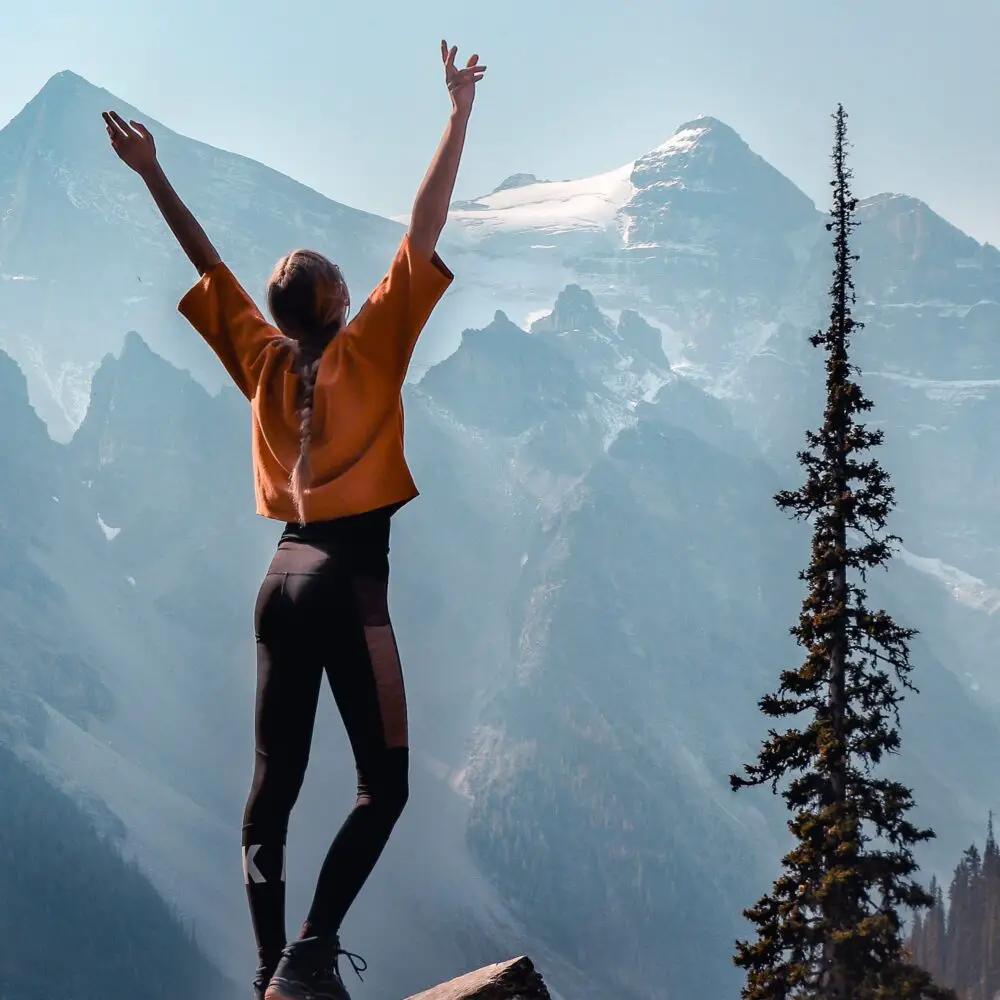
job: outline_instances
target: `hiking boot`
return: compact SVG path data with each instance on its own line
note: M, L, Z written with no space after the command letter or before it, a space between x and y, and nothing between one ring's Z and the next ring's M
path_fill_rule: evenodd
M343 954L347 957L359 978L367 966L363 959L341 949L338 937L328 940L313 937L296 940L287 946L265 992L265 1000L351 1000L340 974L338 964L338 957Z

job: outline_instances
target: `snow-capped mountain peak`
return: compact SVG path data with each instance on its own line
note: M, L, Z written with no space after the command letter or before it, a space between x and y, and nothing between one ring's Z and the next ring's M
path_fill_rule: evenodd
M773 203L777 186L798 213L813 214L815 210L810 200L754 152L731 126L706 115L681 124L667 140L633 161L596 175L575 180L541 181L532 174L518 173L506 178L491 194L454 204L450 221L472 242L477 244L521 233L526 238L566 238L583 234L612 235L616 244L630 241L641 227L632 218L633 210L649 201L642 195L651 188L674 188L692 191L760 194ZM536 250L544 247L537 242L529 245Z
M633 186L639 191L653 184L665 184L703 190L707 190L710 176L715 175L715 185L724 176L727 182L719 187L726 190L741 172L751 170L750 181L756 181L763 162L736 131L724 123L708 116L702 116L679 126L670 138L636 160L632 175ZM724 172L720 175L720 166Z
M708 139L742 144L743 140L731 127L717 119L703 114L692 120L678 126L669 138L649 152L647 156L658 154L666 155L689 152L696 148L702 141Z

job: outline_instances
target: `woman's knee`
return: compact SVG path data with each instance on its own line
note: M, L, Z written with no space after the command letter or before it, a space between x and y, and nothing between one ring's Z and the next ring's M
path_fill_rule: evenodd
M388 807L394 814L396 818L402 813L409 799L409 786L408 775L405 770L401 776L395 780L388 794Z
M407 804L409 796L409 763L407 750L394 749L385 752L377 762L360 772L358 794L359 803L366 802L391 822L395 822Z
M305 770L295 762L258 756L255 763L254 774L246 806L245 823L266 823L287 826L288 819L302 788Z

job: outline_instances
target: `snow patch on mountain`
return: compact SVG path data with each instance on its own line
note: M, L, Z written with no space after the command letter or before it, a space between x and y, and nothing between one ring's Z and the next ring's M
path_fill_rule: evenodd
M706 125L696 125L697 120L680 127L674 135L658 146L651 150L651 154L660 154L671 155L689 152L694 149L699 139L703 137L709 130L708 119L703 116L702 120L706 121Z
M467 238L473 241L500 231L532 232L554 234L584 230L605 231L613 227L617 214L633 193L631 175L634 163L629 163L606 173L579 180L552 182L538 182L500 189L489 195L477 199L452 212L450 218L462 228Z
M1000 589L992 587L982 580L954 566L949 565L938 558L919 556L901 547L896 553L904 564L938 580L957 602L965 606L991 615L1000 609Z
M934 299L920 301L902 302L888 302L878 303L879 307L889 313L894 310L910 310L922 312L931 311L942 317L965 318L976 306L993 304L992 300L981 300L977 302L966 304ZM867 302L869 307L876 304L872 302Z
M924 392L928 398L936 401L950 403L959 403L972 399L985 399L992 392L1000 389L1000 379L973 380L961 379L937 379L908 376L901 373L884 371L865 372L866 375L884 378Z
M10 338L0 337L0 350L20 360L19 365L27 376L41 383L54 400L60 415L65 420L65 426L49 426L50 434L57 439L67 438L83 419L89 406L91 379L99 366L99 362L81 364L69 361L57 362L49 359L40 341L26 335Z
M107 541L111 541L119 534L121 529L112 527L105 523L99 513L97 517L98 524Z
M605 428L602 444L603 449L607 451L614 443L622 432L636 425L638 421L628 404L623 405L618 401L594 397L591 404L598 418Z

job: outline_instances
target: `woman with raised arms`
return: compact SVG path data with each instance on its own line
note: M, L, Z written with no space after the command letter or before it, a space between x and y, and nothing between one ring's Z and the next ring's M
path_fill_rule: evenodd
M278 260L265 291L271 324L237 280L164 175L149 130L110 111L103 115L114 152L141 177L200 279L179 303L179 310L210 345L251 405L253 463L257 513L286 524L256 601L257 689L255 712L255 765L242 831L244 880L260 959L253 987L256 1000L349 1000L337 962L345 954L359 973L366 966L339 945L341 923L376 863L408 798L408 729L403 677L387 606L389 519L418 493L404 457L401 391L415 341L453 277L435 251L446 221L478 82L486 71L474 54L462 69L455 65L456 49L442 42L441 50L451 109L441 142L414 201L409 226L384 279L350 320L348 289L338 266L314 250L295 250ZM284 858L288 820L304 779L324 672L350 738L359 777L355 807L334 838L321 869L309 913L296 940L286 940Z

